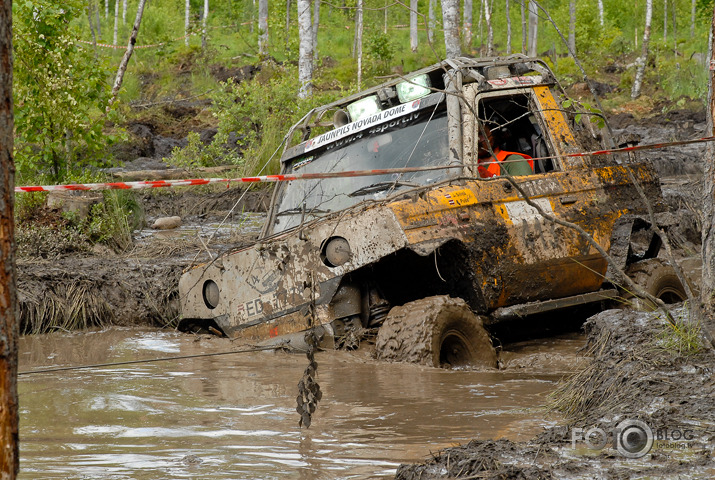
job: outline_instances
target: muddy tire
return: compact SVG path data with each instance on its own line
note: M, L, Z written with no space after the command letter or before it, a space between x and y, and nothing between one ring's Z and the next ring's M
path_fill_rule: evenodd
M637 262L629 266L626 273L632 280L647 292L667 304L672 304L681 302L687 299L687 295L681 282L670 264L661 259L655 258ZM630 295L626 295L626 302L632 304L636 309L643 310L653 310L657 307L646 300L638 299Z
M481 319L474 314L463 300L446 296L434 296L415 301L392 309L379 329L376 342L376 358L389 361L417 363L437 367L452 367L469 365L497 367L497 357L488 335L483 327Z

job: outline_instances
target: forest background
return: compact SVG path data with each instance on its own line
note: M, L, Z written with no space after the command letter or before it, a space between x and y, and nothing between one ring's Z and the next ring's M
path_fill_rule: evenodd
M263 173L276 173L281 142L288 127L311 108L386 80L386 76L405 73L440 61L446 55L442 27L442 8L437 0L411 0L411 5L391 0L342 0L337 3L315 0L248 1L210 0L148 0L145 5L135 47L116 102L112 102L112 85L129 38L139 4L146 0L71 0L63 2L16 0L13 4L15 135L17 185L97 181L107 178L103 169L121 164L116 146L132 140L125 126L145 117L172 122L163 106L170 102L193 101L202 106L183 145L164 160L171 165L189 167L234 164L238 175L253 175L269 162ZM535 11L538 24L536 42L527 39L529 0L463 0L459 6L461 51L472 56L535 52L550 64L565 87L584 80L568 50L569 41L590 77L616 87L603 102L605 110L644 114L656 108L704 108L707 96L709 28L714 0L542 0ZM315 69L312 73L312 94L299 96L299 7L308 5L314 38ZM649 4L653 6L651 37L642 94L633 100L631 93ZM17 203L21 214L25 204L37 204L39 197L25 196ZM217 132L208 140L199 133L210 126Z

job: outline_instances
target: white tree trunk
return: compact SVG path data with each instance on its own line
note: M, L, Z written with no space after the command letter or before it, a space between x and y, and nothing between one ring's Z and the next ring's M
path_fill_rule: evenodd
M114 22L113 41L113 45L117 45L118 30L119 10L119 0L115 0L115 11Z
M190 17L190 0L185 0L185 16L184 20L185 32L185 46L189 46L189 39Z
M207 45L207 22L209 11L209 0L204 0L203 16L202 21L202 50L205 50Z
M312 94L313 56L313 38L312 17L311 0L297 0L299 35L299 74L300 89L298 94L299 98L309 98Z
M269 39L268 28L268 0L258 0L258 27L259 35L258 39L259 55L264 57L268 52L268 43Z
M112 90L112 95L109 104L111 106L118 96L128 64L133 52L141 21L146 0L139 0L139 3L134 24L127 48L119 66Z
M105 0L104 4L105 8L105 20L107 20L109 16L109 0Z
M410 22L409 26L410 38L410 47L412 52L416 52L418 47L418 16L417 12L418 6L418 0L410 0L410 9L409 16Z
M312 30L313 35L312 44L314 55L314 59L317 63L318 57L318 47L317 49L318 41L318 34L320 19L320 8L321 0L314 0L314 12Z
M461 51L459 33L459 9L458 0L442 0L443 25L446 54L447 58L454 58L461 55Z
M427 34L429 43L432 44L434 40L434 31L436 27L436 16L435 12L436 4L436 0L429 0L428 23L428 29Z
M602 26L604 26L604 9L603 0L598 0L599 19L601 27Z
M698 0L692 0L691 7L691 19L690 32L690 36L692 39L695 35L695 31L696 11L696 1Z
M473 0L464 0L463 5L463 20L462 33L465 46L467 51L471 50L472 39L473 35ZM480 14L481 12L481 5L480 7Z
M357 0L356 21L355 51L357 59L357 85L358 89L361 89L362 77L362 51L363 21L363 0Z
M489 0L484 0L484 9L485 21L487 28L487 56L490 57L493 55L494 36L492 20L492 6Z
M664 0L664 24L663 37L663 41L666 42L667 38L668 15L668 0Z
M707 147L706 161L704 162L703 207L701 219L702 231L702 255L703 261L701 299L705 309L706 318L712 319L715 314L715 146L714 142L708 142ZM715 135L715 98L713 92L715 77L715 46L713 45L715 37L715 8L714 8L709 37L709 53L708 57L710 65L707 116L707 127L705 135L711 136Z
M122 20L124 26L126 23L127 5L127 0L123 0Z
M521 25L522 27L522 54L527 55L527 22L525 12L525 0L520 0Z
M505 6L505 10L507 26L507 33L506 54L509 55L512 53L512 33L511 28L510 5L510 0L506 0Z
M528 55L532 57L536 57L538 53L537 52L538 26L538 8L533 0L529 0L529 36Z
M642 50L641 56L636 60L637 68L631 95L634 100L639 97L642 85L643 77L649 51L648 49L651 32L651 25L653 9L653 0L646 0L646 17L645 28L643 37Z
M576 37L575 33L576 23L576 9L575 0L570 0L569 5L569 25L568 46L571 55L576 55Z

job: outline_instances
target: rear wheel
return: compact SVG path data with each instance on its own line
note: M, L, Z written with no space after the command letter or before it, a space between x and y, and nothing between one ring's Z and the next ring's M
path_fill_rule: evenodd
M497 359L495 351L479 317L475 316L463 300L446 296L436 296L422 299L391 309L379 330L376 342L376 358L391 361L417 363L437 367L453 367L473 365L497 367Z
M681 302L687 299L686 291L671 265L658 257L637 262L629 266L626 273L632 280L647 292L653 296L660 299L667 304L672 304ZM637 309L644 310L653 310L657 307L647 300L637 299L631 294L627 298L627 302L632 303Z

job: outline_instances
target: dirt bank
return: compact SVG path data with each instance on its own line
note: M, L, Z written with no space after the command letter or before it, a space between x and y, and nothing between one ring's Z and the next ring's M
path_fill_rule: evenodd
M712 377L715 360L713 351L704 349L697 353L679 352L673 343L672 328L654 314L610 309L593 317L587 323L589 364L553 394L551 407L566 415L566 425L548 429L529 442L513 442L506 440L473 441L466 445L445 449L422 464L400 466L395 478L401 480L451 478L520 479L631 478L635 475L651 478L714 478L715 436L715 381ZM635 425L635 421L643 421L652 431L653 444L646 454L647 444L634 449L640 458L627 458L613 442L616 436L624 440L620 445L629 454L627 437L617 433L616 426ZM584 439L591 428L594 436L606 433L609 440L604 448L590 448ZM674 317L685 318L687 314L679 309ZM599 439L594 437L591 446L599 447Z

